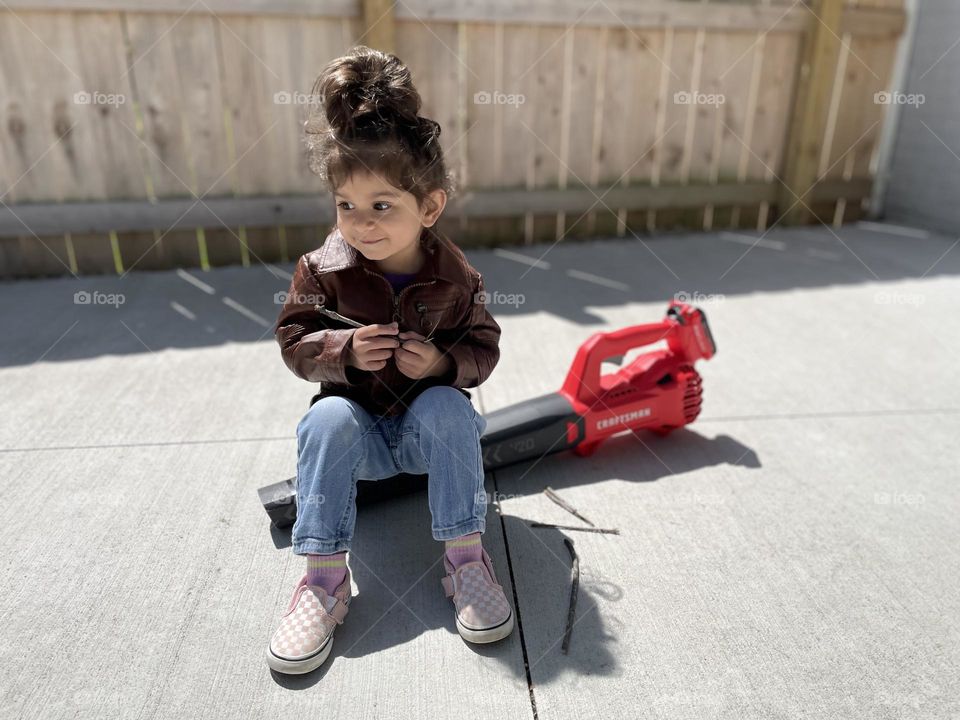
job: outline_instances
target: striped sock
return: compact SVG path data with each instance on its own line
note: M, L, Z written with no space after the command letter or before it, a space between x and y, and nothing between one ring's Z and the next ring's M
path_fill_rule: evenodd
M445 541L445 550L446 556L453 565L455 569L468 562L482 561L482 554L481 533L475 532L451 540Z
M344 581L346 574L346 551L324 555L314 554L307 554L307 584L318 585L324 588L328 595L332 595L338 586Z

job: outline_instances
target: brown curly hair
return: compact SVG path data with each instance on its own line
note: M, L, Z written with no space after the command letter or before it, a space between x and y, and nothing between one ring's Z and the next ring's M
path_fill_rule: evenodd
M370 171L380 174L393 185L414 195L420 209L431 192L441 188L450 196L455 190L455 176L447 170L439 137L442 129L435 120L418 116L422 100L412 81L409 69L394 55L360 45L328 63L316 79L311 95L310 114L304 125L308 164L311 171L324 179L329 191L334 192L357 171Z

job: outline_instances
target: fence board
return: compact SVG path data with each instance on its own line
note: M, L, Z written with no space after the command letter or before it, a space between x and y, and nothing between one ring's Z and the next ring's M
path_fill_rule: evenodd
M895 48L890 40L844 36L839 67L844 72L838 72L834 88L836 121L828 131L821 163L821 173L827 178L850 178L856 176L867 176L870 172L870 166L881 131L885 105L877 102L876 94L886 90L891 71ZM821 204L813 209L819 218L835 224L860 215L859 200L854 208L846 198L840 198L836 204Z
M461 141L466 143L467 155L464 180L468 187L477 189L500 186L503 163L503 121L504 105L497 99L503 96L504 70L502 59L503 25L498 23L480 23L463 26L464 46L462 74L465 84L466 114L466 137ZM460 231L466 237L485 237L515 243L522 237L522 221L518 218L495 217L461 220ZM439 47L432 48L432 52L452 61L449 42Z
M588 0L567 0L562 3L546 0L489 0L483 3L439 3L435 0L408 0L395 6L396 17L403 20L417 20L428 18L433 21L488 23L506 21L520 24L600 26L661 27L670 24L678 28L772 29L798 32L804 29L806 20L803 5L795 0L764 0L760 2L729 2L722 0L709 4L692 0L648 0L640 4L634 0L608 0L601 4ZM201 4L191 0L152 0L148 3L131 0L9 0L3 4L14 9L39 10L98 10L155 13L238 15L266 15L302 17L344 17L353 19L362 13L358 3L347 0L328 0L320 4L313 0L207 0ZM847 0L841 28L862 34L895 35L903 29L902 0Z
M683 102L682 98L699 91L700 74L702 58L702 42L698 40L701 31L668 28L664 60L667 64L666 73L662 78L666 83L663 125L657 174L660 184L685 184L689 181L691 167L690 158L696 130L696 106ZM664 209L650 215L649 228L667 229L693 226L695 222L690 211Z
M781 169L790 117L792 112L798 71L794 63L799 52L800 38L794 34L784 33L768 33L764 41L759 90L750 150L746 173L747 179L780 180ZM768 225L770 210L769 203L760 203L757 218L757 229L765 229Z
M705 46L703 92L707 95L722 97L723 101L714 112L714 131L705 162L709 164L708 181L713 184L739 181L742 156L749 145L756 100L754 83L756 47L760 39L757 33L711 33ZM704 211L703 228L735 226L735 208L707 206Z
M322 182L307 167L301 127L311 110L305 101L312 89L314 79L327 62L346 51L343 25L339 20L317 19L295 21L284 18L258 18L230 17L222 20L220 34L224 88L230 131L230 173L233 191L240 195L322 191Z
M560 187L578 187L595 186L594 177L599 176L599 168L595 167L601 121L598 117L598 109L602 108L604 89L606 28L587 28L575 27L565 39L569 44L569 55L565 69L568 76L565 85L566 97L561 147L552 149L561 156ZM590 213L563 214L559 222L565 238L585 237L594 234L589 218L592 213L594 225L597 213L608 214L606 199L595 203L595 209Z
M113 251L109 235L102 233L71 233L70 239L79 275L113 274L117 272Z
M622 52L618 47L612 64L625 64L629 70L625 82L630 87L629 102L623 122L625 135L623 160L626 165L617 176L627 171L626 184L642 184L659 182L659 165L663 147L662 136L665 131L668 68L665 45L667 34L665 30L628 30L627 40ZM625 235L628 231L632 234L645 228L653 218L652 212L618 209L618 232ZM617 162L611 153L607 161ZM611 118L605 118L605 125L610 122Z
M751 199L725 187L762 181L765 189L783 173L785 135L792 119L800 40L810 21L808 10L786 0L759 3L609 0L598 7L587 0L438 5L431 0L412 0L395 9L397 53L410 67L424 101L421 113L440 121L445 157L462 193L644 184L661 191L633 196L625 207L610 204L616 193L593 206L552 202L487 204L489 193L466 205L452 204L442 225L464 242L527 242L675 227L768 226L772 210L767 193ZM24 208L35 202L101 200L103 213L117 209L116 199L168 199L209 193L205 203L235 197L262 210L264 197L327 196L306 163L301 128L309 108L303 101L322 65L357 42L365 30L356 3L316 4L298 0L185 3L13 1L0 16L0 90L4 98L0 158L0 199ZM84 212L54 252L30 237L15 246L33 254L21 266L42 269L51 258L57 266L105 271L118 263L112 239L119 244L120 263L154 267L167 262L272 262L321 231L285 210L272 231L237 222L249 212L165 234L165 226L126 228L121 214L112 227L83 228ZM868 177L886 106L873 103L873 93L886 88L903 20L902 0L849 1L839 25L849 49L823 140L823 165L830 179L857 181ZM74 92L120 92L129 102L107 109L75 104ZM855 192L835 205L829 192L816 213L839 223L862 197ZM474 103L475 92L523 94L523 105ZM678 103L676 93L723 95L723 105ZM696 205L683 190L723 185ZM0 234L25 230L0 209ZM710 199L736 200L736 207L713 206ZM873 70L856 72L859 59ZM271 219L268 211L252 222Z
M72 106L73 93L83 90L81 81L71 63L72 58L62 60L48 49L51 42L56 46L70 17L62 14L24 13L19 17L0 12L0 63L4 76L5 129L9 135L7 152L10 178L17 183L7 201L21 201L26 198L50 200L74 195L84 153L91 152L91 142L76 144L85 126L76 127L78 120ZM90 189L97 196L99 168L90 167ZM31 27L33 33L25 32L24 23Z
M72 110L87 133L78 142L90 141L90 154L80 170L80 179L72 197L104 199L125 197L134 199L147 197L147 185L136 132L136 121L130 75L126 72L127 58L124 49L124 34L121 16L116 13L80 13L75 16L70 33L78 39L73 51L77 60L75 68L81 79L84 93L123 96L122 104L102 104L74 105Z
M455 65L458 84L443 86L447 106L461 109L463 119L452 126L457 134L444 146L448 158L456 152L456 170L461 188L479 188L498 185L502 169L503 117L497 99L503 92L503 68L502 61L503 25L495 23L474 24L470 26L441 23L438 27L450 30L445 37L419 38L420 51L413 54L425 72L440 58L440 65ZM518 222L515 218L506 228L502 218L458 218L458 231L465 236L508 237L511 242L517 242ZM462 98L457 98L458 92L462 86Z
M325 225L315 226L283 226L285 239L284 254L280 259L285 262L293 262L303 254L322 245L331 226Z
M502 106L498 121L500 137L500 188L512 188L521 193L534 186L533 145L529 128L533 127L538 110L535 103L537 75L534 66L537 60L537 48L530 42L531 34L528 28L510 24L502 25L501 54L501 91L507 96L513 96L515 103ZM532 241L534 226L534 217L532 213L526 212L514 219L509 231L516 233L513 242L519 244Z
M565 49L565 34L563 29L547 26L540 26L535 29L535 35L531 41L536 50L536 60L529 72L536 75L536 92L533 102L537 110L529 127L526 137L533 149L533 187L559 187L561 166L559 155L553 148L560 147L562 140L562 116L564 107ZM532 230L527 237L531 242L553 241L562 233L557 212L533 214Z
M166 256L164 243L168 240L158 228L153 230L117 232L118 242L125 271L135 270L142 271L153 271L167 269L173 266L170 259Z
M32 236L5 237L0 240L0 275L7 277L34 277L70 275L71 269L64 235L39 237Z
M226 165L226 152L218 109L222 104L214 49L213 18L200 16L180 17L173 15L131 14L127 21L132 66L143 116L143 140L153 196L160 197L200 195L210 190L215 194L223 194L228 188L222 183L209 187Z
M423 103L420 114L433 119L441 125L440 141L448 168L459 174L461 158L466 155L466 143L465 128L461 114L460 82L461 75L470 73L468 61L458 56L459 38L459 27L452 23L435 23L428 27L418 21L397 23L398 54L409 67Z

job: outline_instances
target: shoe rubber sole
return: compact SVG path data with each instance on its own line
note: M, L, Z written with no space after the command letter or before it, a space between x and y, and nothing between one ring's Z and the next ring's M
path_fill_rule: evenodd
M304 674L312 671L322 665L329 655L333 644L333 637L331 633L323 647L318 649L315 654L298 660L289 660L276 656L268 646L266 659L269 667L277 672L285 674Z
M308 673L322 665L330 654L333 644L334 632L331 632L323 646L317 649L314 654L297 660L292 660L279 657L272 652L269 643L266 652L266 660L269 667L279 673L296 675ZM345 603L348 607L352 598L348 598Z
M467 627L461 623L459 617L456 618L456 624L458 631L463 638L472 643L491 643L502 639L510 635L514 626L514 619L512 609L509 617L502 623L493 627L480 630Z

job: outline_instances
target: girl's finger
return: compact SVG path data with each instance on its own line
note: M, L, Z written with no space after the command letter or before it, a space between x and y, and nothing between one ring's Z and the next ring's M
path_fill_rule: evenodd
M419 364L416 359L416 356L405 355L396 358L396 364L399 370L403 370L405 374L412 375L419 371Z
M406 348L400 346L395 352L394 356L397 361L407 363L414 361L417 357L417 355Z
M428 347L418 341L408 341L401 346L401 349L403 349L418 357L422 357L426 358L429 351Z

